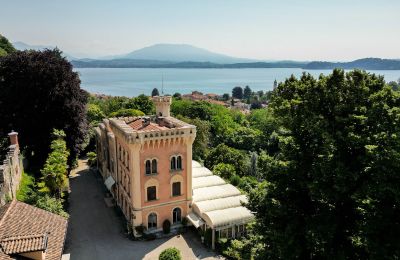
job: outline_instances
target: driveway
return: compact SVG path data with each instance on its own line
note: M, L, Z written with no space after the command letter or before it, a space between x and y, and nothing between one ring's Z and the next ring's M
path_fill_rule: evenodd
M140 259L158 259L160 252L166 248L174 246L180 250L183 259L221 259L213 252L203 246L200 242L198 237L193 232L188 232L182 236L175 236L168 238L158 239L151 241L132 241L128 239L124 233L124 225L123 218L117 214L116 208L106 206L104 199L106 191L102 181L101 176L88 170L85 161L80 161L78 169L71 174L70 182L71 192L69 196L69 211L70 215L67 238L64 253L70 255L70 259L75 260L81 260Z

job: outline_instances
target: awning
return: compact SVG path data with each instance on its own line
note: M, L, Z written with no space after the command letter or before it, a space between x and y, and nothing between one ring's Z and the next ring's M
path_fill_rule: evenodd
M111 177L113 176L109 176L106 180L105 183L104 183L108 190L111 190L111 187L115 184L115 180Z
M192 212L187 215L187 219L197 228L204 224L204 221L197 215L193 212Z

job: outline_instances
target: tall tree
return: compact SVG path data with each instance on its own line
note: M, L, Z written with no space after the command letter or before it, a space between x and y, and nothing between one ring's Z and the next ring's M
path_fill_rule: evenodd
M322 76L317 80L306 73L299 79L292 77L279 85L275 91L271 106L282 130L279 133L279 151L277 155L268 159L268 166L263 176L269 183L266 189L250 195L250 208L256 212L258 230L263 236L263 241L266 245L262 258L279 259L396 259L400 257L400 186L400 115L400 95L385 84L383 78L357 70L347 73L342 70L334 70L330 76Z
M40 167L44 164L50 145L50 136L54 128L64 130L68 149L70 153L70 163L77 155L81 148L87 130L86 109L87 93L80 88L80 81L78 73L74 72L71 64L61 56L61 51L56 50L14 52L0 59L0 136L4 135L13 129L20 132L20 144L25 150L25 155L30 158L30 165Z
M250 87L248 86L247 85L244 89L243 94L243 98L245 99L249 99L251 97L252 93L252 91Z
M235 87L232 90L232 98L241 99L243 98L243 89L239 86Z
M157 88L154 88L152 91L151 95L152 97L155 96L159 96L159 92Z

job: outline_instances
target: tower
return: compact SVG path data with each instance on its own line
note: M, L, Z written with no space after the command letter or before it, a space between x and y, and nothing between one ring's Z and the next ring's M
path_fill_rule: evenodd
M156 107L156 115L159 116L166 117L170 117L170 106L172 102L172 97L170 96L154 96L153 99L153 101Z

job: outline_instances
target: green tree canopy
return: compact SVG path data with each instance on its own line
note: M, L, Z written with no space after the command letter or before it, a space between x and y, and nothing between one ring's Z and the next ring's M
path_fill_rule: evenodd
M245 99L249 99L251 97L252 93L252 91L250 87L248 86L247 85L244 89L243 94L243 98Z
M256 212L258 233L263 234L263 241L266 245L262 258L279 259L396 259L400 257L400 209L400 153L400 95L385 84L383 78L357 70L346 73L342 70L334 70L330 76L322 76L317 80L305 73L299 80L292 76L276 88L271 105L278 123L284 130L279 133L279 151L275 157L264 157L259 164L260 171L264 168L264 177L269 184L267 188L250 196L250 208ZM272 166L265 169L265 165Z
M159 96L160 95L158 89L156 88L154 88L151 93L152 98L154 96Z
M180 251L177 248L173 247L172 248L168 248L162 251L159 256L159 260L180 260L182 259Z
M3 56L10 53L15 52L16 50L6 37L5 37L0 34L0 56Z
M213 169L214 165L221 163L229 164L233 165L237 174L242 175L246 174L248 169L249 161L247 157L244 153L240 151L230 147L224 144L221 144L210 150L206 158L205 162L205 166L210 169Z
M78 73L74 72L71 64L62 56L60 51L56 49L41 51L16 51L0 59L0 137L4 135L13 129L21 133L19 137L20 143L25 150L25 155L30 158L30 166L42 167L48 154L51 140L50 136L54 128L64 130L66 134L67 149L71 152L70 161L76 157L80 150L87 130L86 109L87 93L80 88L80 81Z
M145 115L142 111L134 109L120 109L120 110L113 112L109 115L112 117L118 117L141 116Z
M243 91L242 87L238 86L236 88L235 86L232 90L232 98L241 99L243 98Z

